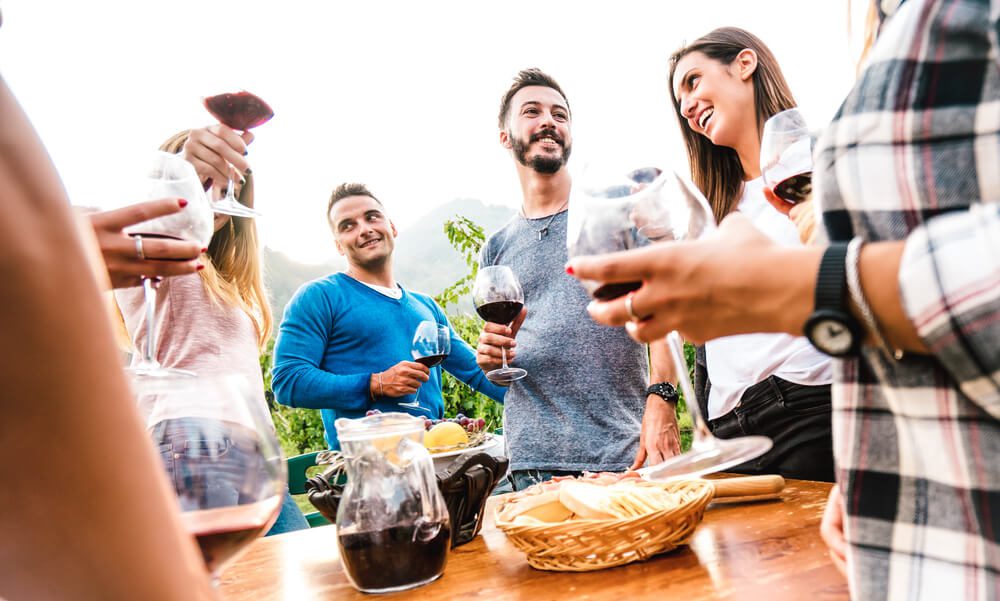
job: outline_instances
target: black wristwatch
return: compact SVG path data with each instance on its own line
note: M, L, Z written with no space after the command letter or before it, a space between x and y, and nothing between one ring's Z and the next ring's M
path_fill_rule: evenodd
M646 390L646 395L654 394L660 396L664 401L673 405L676 405L679 399L679 395L677 390L674 385L664 382L650 385Z
M832 243L825 251L820 264L815 291L815 307L804 326L804 334L816 349L835 358L857 355L863 337L863 333L860 322L849 312L845 261L848 243Z

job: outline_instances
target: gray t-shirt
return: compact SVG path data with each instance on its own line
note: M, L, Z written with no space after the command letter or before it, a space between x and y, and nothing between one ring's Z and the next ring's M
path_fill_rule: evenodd
M523 287L527 316L517 335L517 357L513 364L527 370L528 376L512 384L505 397L504 432L513 469L620 471L630 466L637 452L648 372L645 347L630 339L623 328L608 328L593 321L585 310L590 298L578 281L565 273L567 210L551 218L527 219L519 214L488 239L482 250L480 266L505 265L511 268ZM539 240L538 231L548 224L548 233Z

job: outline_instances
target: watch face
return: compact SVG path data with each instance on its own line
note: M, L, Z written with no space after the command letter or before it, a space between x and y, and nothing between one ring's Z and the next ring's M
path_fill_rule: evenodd
M828 354L836 356L847 354L853 345L854 337L851 331L846 325L835 319L821 319L814 323L809 336L815 346Z

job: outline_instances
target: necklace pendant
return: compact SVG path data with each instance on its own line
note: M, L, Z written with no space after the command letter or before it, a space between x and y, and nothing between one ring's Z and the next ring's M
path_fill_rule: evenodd
M543 227L543 228L537 231L538 237L538 241L541 241L543 237L547 236L548 231L548 227Z

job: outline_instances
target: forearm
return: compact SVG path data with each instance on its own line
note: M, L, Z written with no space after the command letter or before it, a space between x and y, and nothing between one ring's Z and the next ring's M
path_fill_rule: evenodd
M904 249L905 241L866 244L862 248L859 261L859 276L863 293L874 315L876 321L887 343L894 349L927 354L927 349L905 311L898 284L901 259ZM870 346L875 344L872 332L867 332L865 343ZM858 307L851 303L852 312L860 321L862 316Z
M292 407L315 409L334 409L352 411L364 410L370 405L372 374L334 374L307 364L291 362L284 362L280 365L276 362L273 379L273 386L278 403Z
M649 353L649 379L648 384L652 384L664 382L672 383L677 381L677 377L675 371L669 352L666 340L662 339L658 339L649 343L648 347Z
M474 351L461 339L457 345L453 340L452 350L442 366L446 371L478 392L482 393L499 403L503 403L507 388L499 386L489 381L476 362Z
M0 307L0 327L9 343L0 353L0 378L4 383L0 432L0 483L0 597L15 599L133 599L137 593L152 601L215 598L191 537L181 527L173 493L168 487L162 465L142 427L120 365L98 291L83 258L84 252L55 170L6 85L0 80L0 192L5 214L0 223ZM37 478L51 468L52 443L73 451L73 466L60 475L61 490L89 492L85 500L52 504L52 490Z

